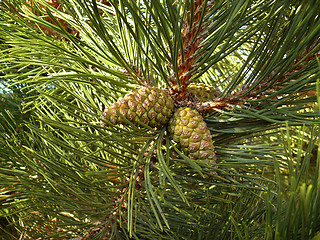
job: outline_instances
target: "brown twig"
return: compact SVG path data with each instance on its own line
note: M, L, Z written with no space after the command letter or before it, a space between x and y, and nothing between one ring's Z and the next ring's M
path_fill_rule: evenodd
M46 13L46 9L44 5L40 4L39 7L41 11L36 10L36 5L33 0L30 0L26 2L26 3L28 7L33 13L37 15ZM57 22L58 21L67 32L73 35L77 35L79 32L75 29L70 26L65 20L56 18ZM38 27L46 34L55 36L57 39L61 39L64 37L54 30L40 24L39 23ZM4 3L0 5L10 9L10 11L13 11L18 15L23 18L25 17L22 12L18 9L15 8L10 2L4 1ZM59 11L62 11L62 7L61 3L57 0L46 0L46 2ZM44 18L46 21L55 25L58 26L58 25L50 16ZM37 25L33 23L29 23L33 28L37 28Z
M244 100L251 98L257 99L266 97L269 93L273 92L283 87L279 85L279 83L284 82L293 75L297 73L300 70L306 67L308 62L314 59L320 55L320 51L317 52L311 55L307 58L301 62L300 61L316 47L320 44L320 37L318 40L314 42L310 48L302 53L293 63L292 66L296 65L294 68L289 71L285 73L274 82L272 82L268 81L272 78L276 77L276 76L278 69L276 69L273 71L258 85L249 93L248 93L244 96L240 98ZM240 91L235 94L234 93L234 97L240 96L244 94L248 89L250 87L246 87ZM297 65L295 64L300 63Z
M177 101L183 101L188 97L187 90L187 86L193 81L190 81L191 78L195 73L191 71L195 68L195 59L199 57L199 54L196 52L202 47L201 42L204 35L204 31L206 25L201 23L201 17L204 10L203 7L203 0L195 0L193 8L193 15L191 10L188 10L185 23L183 27L182 37L183 49L179 50L178 61L178 72L180 87L177 86L177 81L173 75L170 76L169 79L173 86L173 96L174 94ZM209 7L207 5L206 9Z

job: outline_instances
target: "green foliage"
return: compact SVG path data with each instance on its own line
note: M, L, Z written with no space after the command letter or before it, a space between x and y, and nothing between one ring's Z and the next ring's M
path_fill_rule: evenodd
M225 105L204 118L213 136L217 158L214 167L203 161L190 159L177 149L167 133L167 125L157 131L149 127L141 128L132 124L127 126L118 125L102 127L100 121L103 110L121 96L140 85L149 85L174 90L174 78L179 87L179 59L184 57L183 33L185 28L192 26L194 1L138 1L116 0L105 3L95 1L63 0L59 10L43 0L33 1L14 0L0 2L0 34L3 38L0 55L1 78L24 102L22 112L19 104L5 100L6 108L0 113L0 188L1 214L14 224L20 235L30 239L70 239L75 236L91 239L213 239L272 239L311 239L319 234L320 227L319 170L319 83L320 67L318 63L320 27L317 23L320 5L309 1L203 1L201 18L194 39L201 35L201 47L194 50L193 65L189 72L192 81L206 83L222 92L216 102Z

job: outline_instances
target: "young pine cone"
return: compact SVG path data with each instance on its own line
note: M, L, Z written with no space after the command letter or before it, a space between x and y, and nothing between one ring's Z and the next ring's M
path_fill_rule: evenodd
M198 84L192 83L187 87L189 93L190 93L200 101L204 102L209 101L216 97L220 94L219 90L216 89L212 86L208 86L202 83L196 83Z
M110 105L110 107L105 109L102 115L103 122L102 125L108 124L108 122L114 124L126 124L125 118L132 123L137 126L141 126L140 122L152 127L160 128L167 123L171 116L174 106L174 101L166 90L155 88L157 87L144 87L134 90L127 94L123 97L119 98L117 102Z
M189 107L181 107L176 111L172 117L169 122L169 133L173 139L181 148L183 152L191 158L196 160L198 159L207 160L213 162L215 157L213 141L210 132L207 128L207 124L204 122L202 117L199 112Z

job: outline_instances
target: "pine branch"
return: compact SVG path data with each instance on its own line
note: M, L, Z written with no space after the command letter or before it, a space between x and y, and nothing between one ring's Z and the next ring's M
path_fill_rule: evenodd
M277 234L283 238L298 236L312 238L319 229L318 196L319 167L312 156L318 145L318 131L319 113L314 107L319 95L305 97L300 94L319 88L318 44L319 28L317 23L319 7L312 4L284 1L156 1L94 1L69 0L59 1L32 1L21 16L20 10L25 1L1 2L0 20L1 50L0 67L5 81L10 81L25 99L25 106L31 117L25 118L23 128L16 129L15 106L0 116L0 199L5 202L0 211L7 210L5 216L16 220L15 224L26 237L36 238L145 239L211 239L272 238ZM174 101L169 107L191 107L204 115L204 120L195 112L196 120L200 121L214 141L216 158L214 167L202 159L193 159L173 140L166 121L156 129L137 119L137 124L124 116L121 123L101 126L101 112L136 87L148 89L156 88L166 93L170 90ZM143 91L134 97L136 105L144 104L153 121L153 109L148 107L154 96L149 93L141 104ZM184 142L190 141L188 128L182 124L179 130L186 132ZM124 103L121 109L113 109L115 114L128 113ZM69 31L66 23L77 31L76 37ZM162 108L163 97L153 103ZM187 113L181 122L192 117Z
M202 17L204 9L206 9L206 2L201 0L197 0L191 8L186 15L186 20L183 27L182 39L183 45L183 49L178 57L178 69L179 81L180 85L184 86L184 85L188 86L188 81L190 78L189 72L192 70L192 66L195 58L196 58L195 54L198 49L200 44L199 33L201 34L205 28L201 24Z
M316 59L320 54L319 48L319 44L320 40L319 39L313 43L312 46L301 54L294 61L288 69L289 71L284 73L280 75L279 72L279 67L271 72L264 80L260 82L261 83L252 90L250 86L246 86L240 91L233 95L235 98L238 97L244 100L247 99L254 99L254 100L267 97L274 92L280 90L284 87L283 83L287 84L294 80L298 78L303 74L304 68L308 67L311 61Z
M206 29L207 25L203 23L203 19L206 11L212 7L213 3L201 0L197 0L192 2L190 8L186 13L186 19L184 22L182 29L182 46L179 50L177 61L178 75L178 80L176 80L174 74L169 77L169 79L172 83L173 87L173 91L175 96L176 101L180 101L184 100L187 96L186 89L188 85L192 82L191 77L196 73L192 72L194 67L195 59L200 57L199 53L197 53L202 46L201 42L203 38L206 33ZM179 85L182 88L178 88Z

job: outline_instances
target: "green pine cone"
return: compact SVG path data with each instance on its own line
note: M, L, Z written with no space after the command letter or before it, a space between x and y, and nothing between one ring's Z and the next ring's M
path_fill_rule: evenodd
M166 124L170 118L174 107L174 101L166 90L155 88L157 87L143 87L138 89L134 90L127 94L123 97L119 98L117 102L110 105L110 107L105 109L102 114L102 118L104 121L104 125L109 122L116 124L126 124L125 118L136 126L140 126L139 122L142 122L151 127L155 127L159 128Z
M203 121L203 117L199 113L199 112L189 107L181 107L175 112L173 116L169 122L169 133L175 142L179 144L183 152L191 158L194 159L201 159L205 160L214 161L214 157L215 157L213 141L210 132L207 128L207 124Z
M196 83L198 84L192 83L187 87L189 93L190 93L201 101L207 101L212 100L215 96L216 98L216 91L213 86L208 86L202 83Z

